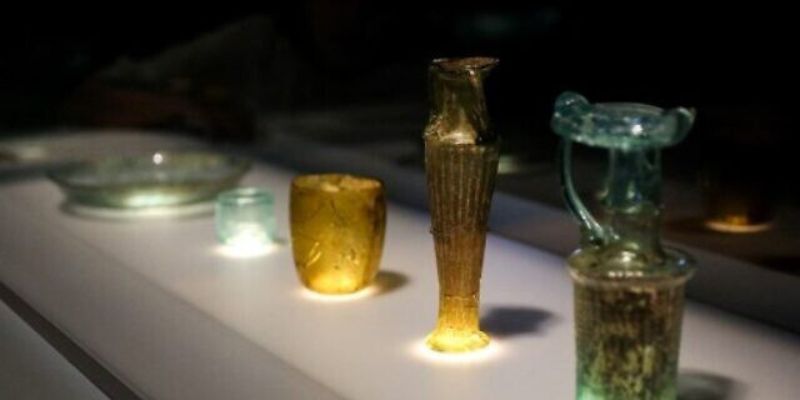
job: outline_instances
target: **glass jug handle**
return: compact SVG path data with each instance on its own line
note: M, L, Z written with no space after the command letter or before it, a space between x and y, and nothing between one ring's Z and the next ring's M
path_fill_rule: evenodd
M561 179L562 192L569 210L574 217L579 221L583 235L583 239L594 245L599 245L604 243L606 239L606 234L603 228L591 214L579 197L573 183L572 174L572 141L567 138L561 138L558 161Z

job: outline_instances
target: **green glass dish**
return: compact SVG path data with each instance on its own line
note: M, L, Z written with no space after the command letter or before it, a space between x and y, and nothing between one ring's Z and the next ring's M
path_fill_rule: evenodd
M214 198L219 192L234 187L251 166L251 161L244 158L207 152L158 152L145 155L110 157L72 165L48 173L48 177L59 186L66 196L69 203L86 206L121 209L141 209L182 205L204 201Z

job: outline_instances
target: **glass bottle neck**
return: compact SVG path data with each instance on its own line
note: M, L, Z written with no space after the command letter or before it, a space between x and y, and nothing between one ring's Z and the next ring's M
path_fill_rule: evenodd
M611 241L617 243L630 250L645 253L654 253L659 254L663 252L660 241L660 230L661 200L660 189L661 185L660 152L656 150L626 150L612 149L610 152L609 169L605 188L602 198L607 223L612 234Z
M432 70L430 74L430 86L432 103L431 118L426 137L435 136L444 141L454 144L479 144L492 141L496 139L491 131L486 106L483 87L483 74L479 71L466 70L457 72Z

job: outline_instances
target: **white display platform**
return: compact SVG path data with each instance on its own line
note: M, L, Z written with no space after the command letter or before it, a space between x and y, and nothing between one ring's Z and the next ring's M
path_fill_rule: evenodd
M199 216L174 219L145 218L137 220L96 219L64 212L57 187L42 179L5 183L0 188L0 280L42 314L143 397L159 399L492 399L574 399L574 363L571 284L561 258L490 234L487 245L482 294L482 313L494 342L488 350L465 357L444 357L426 352L421 342L435 322L437 291L433 247L426 214L390 205L381 281L389 284L352 298L332 300L303 291L295 275L289 244L259 256L242 259L223 252L214 241L213 218ZM709 385L728 399L784 400L800 398L800 337L689 302L684 325L681 371L686 384ZM261 165L247 176L244 183L269 188L274 192L280 235L288 241L288 186L293 173Z
M109 399L55 350L7 306L0 301L0 361L0 399L21 399L104 400Z

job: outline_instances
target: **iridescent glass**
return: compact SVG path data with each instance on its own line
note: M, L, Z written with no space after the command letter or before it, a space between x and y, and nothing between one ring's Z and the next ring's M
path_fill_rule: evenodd
M575 286L574 294L577 352L577 399L582 400L664 400L676 398L676 381L685 283L694 271L690 257L676 250L662 248L660 239L661 188L660 149L677 143L688 133L694 118L693 112L680 108L666 110L641 104L623 103L590 104L583 96L565 92L557 100L552 125L555 132L562 137L561 159L562 181L567 204L580 223L582 231L582 246L567 260ZM571 145L573 141L608 150L610 156L608 173L602 193L603 221L599 222L591 215L576 194L571 175Z

